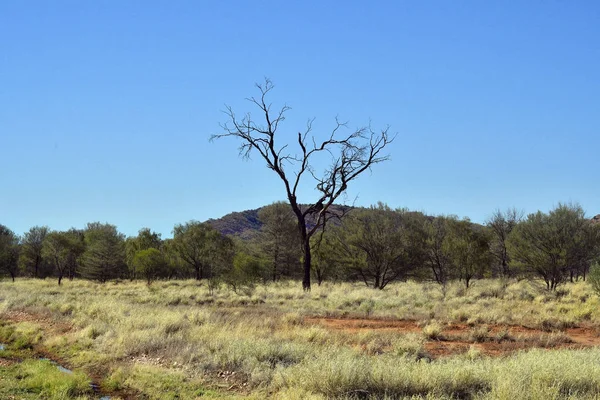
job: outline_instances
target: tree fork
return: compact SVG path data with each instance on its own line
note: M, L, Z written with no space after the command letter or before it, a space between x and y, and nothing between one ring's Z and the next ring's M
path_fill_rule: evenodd
M228 122L221 125L224 133L212 135L211 140L227 137L234 137L241 141L239 152L242 157L248 159L253 151L258 152L268 168L275 172L284 185L286 194L298 222L304 256L303 263L304 274L302 286L305 291L310 291L311 256L310 239L319 229L323 229L329 219L343 217L329 210L330 206L345 192L349 183L375 164L388 160L389 156L381 154L383 149L395 139L388 135L389 126L378 132L373 131L370 125L359 128L344 136L339 132L347 127L347 123L341 122L336 118L334 128L321 143L311 134L313 120L309 120L305 132L299 132L297 138L298 152L294 154L287 151L288 145L276 146L277 131L290 108L286 104L277 111L272 111L271 103L267 103L267 96L274 86L268 78L261 84L255 84L261 94L258 98L252 97L247 100L259 109L263 122L256 122L248 112L242 118L238 118L231 107L225 106ZM311 177L315 180L315 189L318 193L318 198L303 211L297 199L297 190L304 175ZM331 154L331 165L318 177L311 163L313 157L319 155ZM308 230L306 226L306 219L309 215L315 218L315 225ZM292 173L287 172L287 167L296 167Z

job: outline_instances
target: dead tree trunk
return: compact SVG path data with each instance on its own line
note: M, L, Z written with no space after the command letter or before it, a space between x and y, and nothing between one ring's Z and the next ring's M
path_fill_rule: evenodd
M295 153L289 152L287 144L274 143L282 136L276 134L280 124L285 120L285 113L291 109L285 105L277 111L272 111L272 107L267 101L267 96L274 86L268 78L263 84L256 84L261 96L247 99L258 109L262 122L256 122L249 112L239 119L231 107L227 107L228 122L222 125L224 133L212 135L211 140L226 137L234 137L240 139L241 143L239 150L242 157L249 158L252 151L258 152L269 169L273 170L283 182L288 200L297 218L303 253L303 279L302 286L305 291L310 290L311 256L310 239L314 233L323 228L329 218L338 216L332 216L328 209L347 188L348 183L376 164L388 159L388 155L381 155L382 150L395 139L388 136L388 127L377 133L368 126L358 128L346 136L340 136L340 131L348 125L336 119L334 129L321 141L311 134L313 120L309 120L305 132L298 132L297 143L298 147ZM318 199L309 205L305 210L301 210L297 198L297 190L303 176L313 177ZM319 155L331 155L331 165L318 176L312 165L313 157ZM316 224L308 230L306 226L307 215L315 218ZM287 170L292 167L292 172Z

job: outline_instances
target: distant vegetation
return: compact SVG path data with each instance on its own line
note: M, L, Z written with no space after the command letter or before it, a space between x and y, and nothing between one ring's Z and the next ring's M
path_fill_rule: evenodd
M460 281L468 289L475 279L495 277L506 278L541 278L549 290L555 290L564 282L585 279L600 253L600 225L587 218L579 205L561 204L548 213L538 212L524 217L516 210L494 213L485 226L452 216L430 216L402 209L393 210L382 203L368 208L336 208L345 214L345 218L333 220L311 238L312 274L318 284L327 281L359 281L370 287L382 289L394 281L414 280L435 282L444 287L453 280ZM149 283L159 279L194 279L207 281L212 288L225 284L235 290L261 283L303 277L301 240L296 220L288 204L280 202L255 210L232 214L223 219L204 222L192 221L174 226L173 239L162 239L160 234L144 227L135 237L124 237L113 224L88 223L85 228L60 232L36 225L20 237L0 224L0 271L8 277L56 278L59 285L66 279L82 278L102 282L118 279L143 279Z

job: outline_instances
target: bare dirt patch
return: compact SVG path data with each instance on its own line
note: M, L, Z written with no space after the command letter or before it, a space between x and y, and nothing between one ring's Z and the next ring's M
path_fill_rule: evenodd
M52 315L40 313L36 314L19 311L8 311L0 314L0 318L14 323L25 322L32 322L41 325L45 331L51 332L57 334L63 334L70 331L74 328L71 324L53 319Z
M15 360L7 358L0 357L0 367L5 367L10 366L18 362Z
M551 332L522 326L494 325L471 325L456 323L442 325L442 330L439 336L434 340L426 340L424 347L427 352L432 358L436 358L464 353L474 348L483 354L491 356L502 356L516 351L537 348L555 349L560 348L582 348L600 346L600 334L595 328L587 326L569 328L562 331ZM303 320L308 324L319 325L328 329L347 333L374 332L380 332L384 333L395 332L401 334L422 332L424 324L410 320L360 319L351 319L324 317L307 317Z
M342 330L348 332L356 332L368 330L387 331L397 331L406 333L413 332L421 332L422 328L415 321L405 320L390 320L368 319L350 319L323 317L307 317L303 321L308 324L318 324L330 329L337 330Z

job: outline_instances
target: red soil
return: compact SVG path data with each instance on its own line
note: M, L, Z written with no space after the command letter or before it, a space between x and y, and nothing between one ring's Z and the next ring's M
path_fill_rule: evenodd
M481 326L472 326L460 323L445 324L440 334L436 339L427 340L424 346L427 353L434 358L464 353L472 347L487 355L494 356L500 356L520 350L535 348L586 348L600 345L600 333L594 328L590 326L582 326L568 329L561 331L562 335L553 335L549 332L537 329L521 326L495 325L487 324L483 334L474 334ZM328 329L352 334L367 331L401 333L419 333L423 331L423 324L409 320L353 319L322 317L307 317L303 320L308 324L320 325Z

